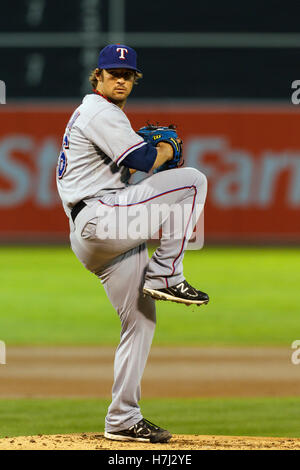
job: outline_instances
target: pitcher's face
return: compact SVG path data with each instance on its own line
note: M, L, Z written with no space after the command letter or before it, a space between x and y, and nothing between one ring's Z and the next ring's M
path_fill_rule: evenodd
M97 90L109 99L116 104L119 102L124 102L130 94L132 90L134 82L135 74L133 70L119 68L121 69L114 69L102 70L102 72L98 78L98 83Z

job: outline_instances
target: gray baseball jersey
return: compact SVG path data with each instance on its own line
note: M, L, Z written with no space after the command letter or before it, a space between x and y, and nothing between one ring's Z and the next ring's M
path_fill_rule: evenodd
M207 183L204 174L192 168L182 168L156 173L133 185L128 184L128 170L121 167L122 160L133 150L146 144L132 129L128 120L122 111L99 96L88 95L73 115L66 129L64 140L65 145L59 158L58 171L58 189L68 216L73 205L81 199L88 205L79 212L74 223L70 217L70 241L74 253L86 268L98 276L113 306L119 315L122 327L120 343L116 351L114 369L114 382L112 392L112 401L105 420L105 430L110 433L126 429L140 421L143 417L139 406L140 394L140 384L150 349L156 322L155 300L142 294L142 288L157 289L176 285L184 280L182 260L187 243L200 214L196 207L202 208L206 197ZM106 226L123 225L128 217L128 208L143 208L141 225L142 229L135 237L103 236ZM146 242L158 228L162 231L160 245L149 261ZM162 219L158 219L152 224L147 223L154 204L167 208ZM175 205L182 209L188 207L189 213L184 225L178 216L171 218L171 209ZM104 221L103 207L106 211Z
M85 96L81 105L75 110L66 127L57 171L57 183L59 194L63 202L65 212L69 215L72 207L81 200L97 196L105 188L122 188L129 179L130 174L128 169L119 165L133 151L142 147L147 144L139 135L134 132L126 115L119 107L97 94L90 94Z

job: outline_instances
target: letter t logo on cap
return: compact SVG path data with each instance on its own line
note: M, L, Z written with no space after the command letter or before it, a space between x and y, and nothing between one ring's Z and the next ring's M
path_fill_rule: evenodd
M119 57L119 59L121 59L125 60L124 52L128 53L128 50L125 48L117 48L116 50L117 52L121 51L121 53Z

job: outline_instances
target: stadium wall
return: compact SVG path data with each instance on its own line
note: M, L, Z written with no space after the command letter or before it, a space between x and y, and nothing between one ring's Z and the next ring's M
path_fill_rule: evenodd
M147 121L163 124L176 123L184 144L185 166L196 167L207 175L209 183L208 197L205 212L205 243L298 243L300 239L300 144L299 140L300 112L296 106L280 105L256 105L242 104L238 105L176 104L141 104L129 105L126 112L134 128L138 129ZM68 238L68 222L64 214L56 189L55 174L64 129L75 105L50 105L46 103L28 107L24 104L0 106L0 242L66 242Z

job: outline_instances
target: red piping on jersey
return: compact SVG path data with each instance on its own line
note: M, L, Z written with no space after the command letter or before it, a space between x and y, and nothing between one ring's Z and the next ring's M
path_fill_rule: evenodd
M105 99L109 102L112 103L112 101L108 99L108 98L99 92L98 90L94 89L93 88L93 92L98 95Z
M125 151L116 159L116 164L122 156L127 152L143 142L144 142L144 140L143 138L140 142L129 148ZM108 101L108 102L112 103L112 101L107 98L107 97L102 94L97 90L95 89L93 89L93 92L98 95L102 97Z
M122 155L123 157L125 153L137 146L144 142L144 139L141 140L141 141L134 145L129 148L125 151L116 159L116 164L122 157Z
M173 275L175 270L175 263L181 254L183 250L184 242L185 244L186 234L190 221L191 217L193 213L195 205L195 201L197 193L197 190L195 186L194 185L190 186L194 188L194 195L192 207L191 213L187 224L184 236L182 243L181 249L178 255L174 260L172 265L173 267L173 269L171 275Z
M192 208L191 213L188 220L179 254L177 255L172 264L173 269L172 270L171 277L174 273L175 269L175 262L177 261L183 250L184 245L186 240L186 233L193 213L195 205L195 201L197 194L197 188L193 185L189 186L187 186L178 188L161 193L157 195L136 203L126 204L110 204L104 203L101 199L97 200L103 205L110 207L128 207L144 203L163 195L178 191L179 190L185 189L189 189L193 188L194 190L194 194ZM168 282L166 276L165 279L167 288L169 287Z

